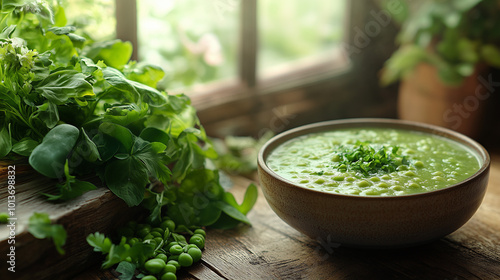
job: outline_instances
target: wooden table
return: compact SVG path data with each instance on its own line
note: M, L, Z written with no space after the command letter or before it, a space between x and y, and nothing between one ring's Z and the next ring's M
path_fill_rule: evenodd
M344 248L329 244L327 240L319 241L310 239L284 223L270 208L261 193L256 205L248 215L253 224L252 226L241 226L232 230L208 230L206 248L201 261L179 275L179 279L312 279L431 279L448 280L471 279L500 279L500 156L493 156L492 161L489 187L481 207L469 222L461 228L448 236L430 244L412 248L397 250L365 250ZM71 279L117 279L115 271L100 271L97 264ZM250 180L240 177L232 177L235 185L232 191L237 197L241 197Z

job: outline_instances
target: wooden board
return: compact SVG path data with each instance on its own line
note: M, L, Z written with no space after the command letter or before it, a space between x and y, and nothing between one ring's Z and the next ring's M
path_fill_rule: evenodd
M3 162L0 165L0 212L6 212L8 207L7 178L8 165L15 166L15 219L15 235L11 233L7 225L0 225L0 263L1 261L0 279L67 279L89 266L96 264L101 260L95 258L91 248L85 240L88 235L97 231L108 233L114 228L132 217L138 212L136 208L128 208L125 203L110 192L107 188L101 187L96 190L88 192L76 199L63 203L51 203L41 194L52 192L57 181L39 176L26 162L9 163ZM67 244L63 247L66 251L65 255L60 255L56 250L51 240L46 239L40 240L33 237L27 230L29 218L35 212L41 212L48 213L53 223L62 224L68 233ZM10 265L5 263L10 259L11 246L9 242L10 236L15 236L15 273L7 270Z

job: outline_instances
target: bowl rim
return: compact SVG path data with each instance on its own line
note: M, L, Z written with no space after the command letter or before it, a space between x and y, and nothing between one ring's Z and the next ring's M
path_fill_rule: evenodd
M300 126L280 133L268 140L261 148L258 153L257 164L259 168L258 172L264 172L279 181L287 183L290 187L298 189L301 191L315 193L328 196L348 198L353 199L386 200L396 200L435 195L444 192L448 192L461 186L467 186L465 183L473 180L489 169L491 160L488 151L479 143L475 140L467 136L453 130L435 125L412 121L387 118L350 118L346 119L342 119L318 122ZM449 186L436 190L419 193L389 196L379 196L381 195L368 196L332 193L303 187L293 182L282 177L268 167L265 160L272 150L287 141L299 136L305 135L310 133L327 131L326 127L337 126L345 126L345 128L352 127L352 124L359 127L364 126L382 127L393 126L393 128L399 128L441 136L465 146L478 157L481 165L479 169L472 175L466 179Z

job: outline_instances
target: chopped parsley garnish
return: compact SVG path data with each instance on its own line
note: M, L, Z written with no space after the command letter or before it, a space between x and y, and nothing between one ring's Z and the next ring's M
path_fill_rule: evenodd
M340 159L335 167L341 171L356 171L361 173L366 176L367 176L379 173L388 173L396 171L398 166L403 165L408 165L409 162L406 156L402 156L399 152L399 146L376 146L366 142L358 142L354 145L349 147L344 147L337 155Z

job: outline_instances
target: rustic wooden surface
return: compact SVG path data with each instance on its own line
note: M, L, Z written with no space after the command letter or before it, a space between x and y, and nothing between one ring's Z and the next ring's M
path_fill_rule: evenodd
M433 279L448 280L471 279L500 279L500 155L493 157L488 191L480 208L470 221L460 229L446 237L432 243L418 247L396 250L363 250L338 247L325 240L313 240L296 231L278 218L270 208L261 193L255 208L248 214L253 226L241 226L232 230L208 230L206 247L201 261L188 270L181 273L178 279L344 279ZM117 279L116 271L100 271L97 264L87 269L75 277L69 278L78 280L93 279ZM232 177L236 186L231 191L241 199L245 186L251 181L241 177ZM101 262L99 254L95 254L90 257ZM75 271L83 266L73 266Z
M0 212L7 212L7 167L14 164L16 168L15 179L15 210L16 214L15 255L16 260L15 273L7 271L7 255L11 246L7 241L10 234L6 225L0 225L0 279L71 279L77 270L90 265L99 264L100 260L96 258L86 241L86 237L92 232L110 232L115 228L125 222L138 213L137 208L130 208L106 188L101 187L96 190L90 191L77 198L65 203L51 203L41 194L53 192L56 181L41 176L29 167L26 162L18 162L14 163L0 162ZM48 213L53 223L62 224L66 229L68 236L64 247L66 254L61 256L56 250L52 240L45 239L41 240L34 238L28 231L28 225L29 217L35 212ZM98 179L94 183L98 185Z

